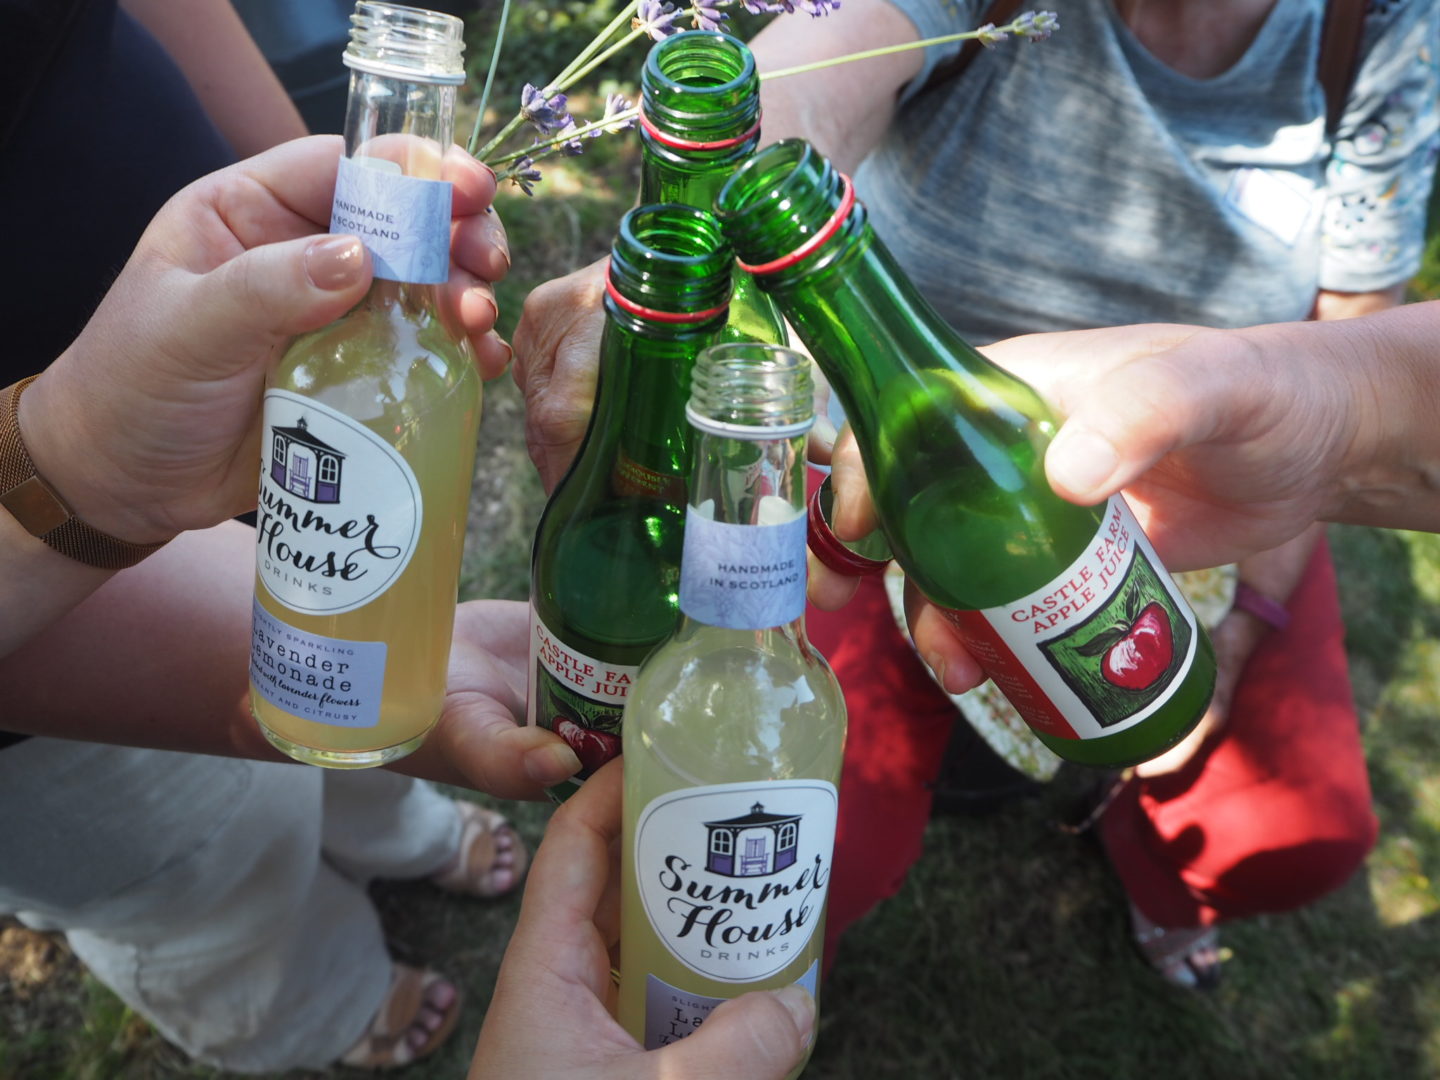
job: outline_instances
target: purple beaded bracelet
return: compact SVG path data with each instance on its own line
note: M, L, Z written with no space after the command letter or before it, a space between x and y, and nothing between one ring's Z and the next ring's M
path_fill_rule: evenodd
M1277 630L1283 630L1289 625L1291 618L1289 611L1280 603L1243 582L1239 582L1236 587L1233 602L1234 607L1251 615Z

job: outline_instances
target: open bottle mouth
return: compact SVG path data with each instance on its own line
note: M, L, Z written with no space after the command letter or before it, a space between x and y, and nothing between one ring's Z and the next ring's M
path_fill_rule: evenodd
M733 254L716 217L707 211L672 203L637 206L623 216L613 247L608 272L610 285L624 302L658 312L685 315L704 313L717 316L728 302L732 283Z
M753 56L745 44L723 32L694 30L673 35L652 45L641 73L641 108L652 135L679 137L697 144L750 137L759 122L759 80ZM704 149L727 149L700 146Z
M691 394L686 414L699 430L736 437L768 439L793 437L805 434L814 423L813 380L809 358L796 350L761 343L737 342L711 346L700 353L692 373Z
M845 200L848 179L805 140L788 139L764 147L736 170L717 194L716 211L726 235L743 264L768 264L805 250L828 228L833 232L849 232L864 220L864 207L857 201L847 208L841 221L832 220ZM803 274L826 265L834 253L828 251L830 245L820 244L828 253L806 261L798 268Z
M342 59L347 66L371 74L408 80L459 85L465 81L463 23L458 17L414 7L368 0L359 0L351 17L350 41Z

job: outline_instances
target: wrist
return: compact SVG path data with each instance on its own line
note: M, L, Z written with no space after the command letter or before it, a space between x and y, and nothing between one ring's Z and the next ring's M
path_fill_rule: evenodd
M80 435L49 406L45 379L28 379L0 390L0 503L29 533L74 561L105 569L119 569L135 564L174 536L129 513L123 502L86 478L95 464L109 461L103 450Z

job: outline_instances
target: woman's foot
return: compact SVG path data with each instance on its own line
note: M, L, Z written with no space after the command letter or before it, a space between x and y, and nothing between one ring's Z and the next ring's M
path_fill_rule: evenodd
M1132 903L1130 911L1134 940L1143 957L1167 982L1186 989L1210 990L1219 984L1221 973L1221 955L1217 927L1168 928L1159 926L1150 920Z
M453 893L489 899L499 897L513 890L523 879L528 862L528 852L523 841L510 823L500 814L467 800L457 799L455 803L461 822L460 844L456 856L429 879L440 888Z
M435 972L397 963L392 965L392 983L365 1036L339 1060L344 1065L369 1069L387 1069L405 1066L433 1052L453 1033L460 1014L460 994L456 986Z

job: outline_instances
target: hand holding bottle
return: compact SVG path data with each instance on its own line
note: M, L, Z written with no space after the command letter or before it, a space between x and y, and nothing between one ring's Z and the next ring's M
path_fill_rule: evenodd
M814 1025L814 1004L804 989L750 993L718 1007L692 1036L659 1050L646 1052L613 1020L606 1005L614 991L611 975L611 951L619 938L616 865L620 829L621 769L613 762L590 779L553 817L531 867L519 922L506 953L469 1075L473 1078L504 1077L508 1080L545 1080L560 1076L584 1080L729 1080L780 1080L800 1062Z
M21 403L21 428L37 469L69 501L77 516L104 532L138 544L167 539L181 530L210 526L254 505L260 397L266 370L287 338L334 320L364 295L371 278L370 262L354 237L324 236L341 140L321 136L295 141L199 180L176 195L159 213L82 335L26 392ZM453 253L468 268L452 276L447 303L476 345L482 371L502 369L509 351L492 333L495 311L487 283L504 273L503 234L484 212L494 192L493 175L461 153L446 157L446 176L455 184Z

